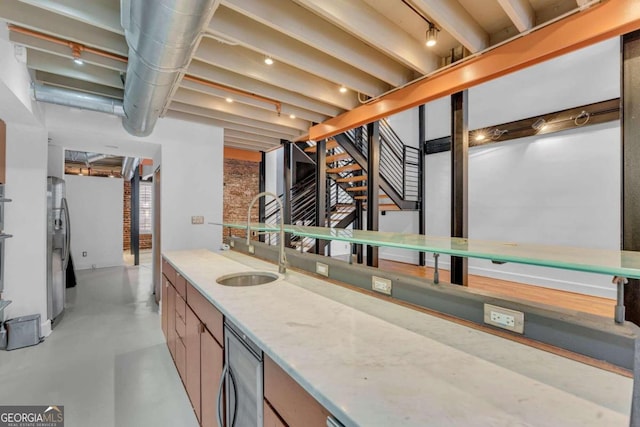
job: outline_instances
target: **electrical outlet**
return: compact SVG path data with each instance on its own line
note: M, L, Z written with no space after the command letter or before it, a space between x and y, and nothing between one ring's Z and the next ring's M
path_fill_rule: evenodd
M204 224L204 217L202 216L192 216L191 219L191 223L194 224Z
M87 251L83 251L82 254L83 257L87 257Z
M372 276L372 290L388 295L391 295L392 287L392 281L388 279L381 278L376 276Z
M253 245L249 245L248 248L248 252L251 254L255 254L255 247Z
M491 325L518 333L523 334L524 330L524 313L522 312L509 309L488 304L484 304L484 322Z
M323 276L328 277L329 277L329 266L326 264L318 262L316 262L316 273Z

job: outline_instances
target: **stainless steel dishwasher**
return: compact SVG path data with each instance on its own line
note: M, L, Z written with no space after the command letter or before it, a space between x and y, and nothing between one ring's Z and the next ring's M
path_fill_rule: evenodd
M263 358L261 349L241 332L238 327L225 319L224 333L225 337L225 363L220 384L220 391L224 388L227 397L224 414L227 424L222 424L223 414L220 397L222 393L219 393L218 408L218 419L219 425L225 425L229 427L263 427Z

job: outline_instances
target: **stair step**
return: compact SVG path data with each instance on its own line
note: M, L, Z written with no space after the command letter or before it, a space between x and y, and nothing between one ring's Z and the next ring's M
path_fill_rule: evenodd
M358 176L353 176L340 178L336 179L336 182L342 183L355 182L359 182L368 180L366 175L360 175Z
M343 152L345 153L341 153L329 156L326 157L326 162L327 164L342 160L351 159L351 157L349 153Z
M334 139L332 139L328 141L327 140L326 147L327 150L331 149L336 148L339 146L338 142ZM304 149L305 152L310 153L316 153L317 151L317 147L318 146L314 145L308 147Z
M367 196L365 195L357 195L359 196L355 196L354 199L359 200L366 200L367 198ZM385 194L381 194L380 193L379 198L387 198L389 197Z
M382 211L397 211L401 210L397 205L393 204L379 204L379 210Z
M366 186L355 186L353 187L348 187L346 190L346 191L351 192L355 192L366 191L368 187Z
M348 165L340 167L327 169L327 173L337 173L348 172L360 170L363 168L360 165L356 164L350 164L352 165Z

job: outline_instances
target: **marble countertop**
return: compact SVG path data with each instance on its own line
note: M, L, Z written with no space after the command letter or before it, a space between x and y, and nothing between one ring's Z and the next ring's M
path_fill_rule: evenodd
M214 280L223 275L251 270L277 272L277 266L236 252L215 253L204 250L165 252L169 262L227 317L239 327L291 376L346 426L521 426L604 426L629 425L633 379L583 364L358 292L291 270L281 280L260 286L237 288L218 285Z

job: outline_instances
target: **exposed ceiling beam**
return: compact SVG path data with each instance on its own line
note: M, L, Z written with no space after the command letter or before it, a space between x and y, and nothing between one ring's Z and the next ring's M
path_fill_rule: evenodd
M250 88L252 92L269 98L276 99L284 103L322 114L331 117L335 116L345 111L345 110L307 97L298 93L286 90L273 85L257 81L240 73L236 73L217 67L196 60L192 60L188 68L188 74L207 80L216 82L231 87L243 90Z
M10 41L31 48L29 49L37 50L65 57L72 60L73 55L70 47L66 46L36 37L12 31L10 31ZM86 63L95 65L107 68L121 72L126 72L127 63L90 52L84 51L80 53L80 58Z
M124 88L119 72L105 68L89 64L77 65L72 60L59 56L35 50L28 49L27 54L27 66L32 69L46 72L80 80L85 80L94 83L120 89Z
M306 0L295 0L300 4L348 32L363 40L408 67L422 74L427 74L435 70L438 66L438 58L421 43L384 16L361 0L338 0L328 1Z
M340 85L308 74L301 70L283 63L279 63L269 66L264 63L264 56L240 46L231 46L208 38L203 38L193 57L202 61L257 80L304 94L319 101L347 110L352 108L358 104L356 95L353 91L343 94L338 91Z
M233 130L225 129L224 134L225 139L228 138L233 138L240 139L248 141L257 142L265 144L275 145L279 144L280 140L279 138L276 138L237 131Z
M116 33L124 34L120 21L120 10L119 1L107 0L19 0L61 15L65 15L73 19Z
M247 96L231 93L222 89L208 86L196 82L183 79L180 85L185 88L221 98L231 97L234 101L271 111L274 111L274 104ZM318 123L325 120L330 117L293 106L283 104L281 107L281 114L288 116L292 114L299 118Z
M35 71L35 80L44 84L59 87L105 96L117 99L123 99L124 90L111 87L76 79L54 74L41 71Z
M209 26L209 30L216 34L240 44L243 46L274 58L277 62L282 62L303 70L327 80L337 83L369 96L375 96L392 89L389 85L359 69L355 65L351 65L334 58L299 41L228 8L221 7L214 16Z
M450 34L472 53L478 52L488 47L489 36L484 30L466 10L460 4L457 0L449 1L413 0L414 6L424 13Z
M535 12L528 0L498 0L498 2L505 12L509 17L517 29L521 32L525 31L531 28L535 25Z
M279 146L279 142L276 144L267 144L258 142L248 141L242 139L236 138L226 138L225 136L224 140L225 146L230 146L238 148L241 148L249 150L261 151L265 151L275 147Z
M304 131L308 130L310 123L307 121L299 119L292 119L287 116L280 116L275 112L266 111L266 110L234 102L230 103L217 97L210 96L183 88L179 88L172 99L179 102L187 103L209 109L220 111L245 117L250 117L255 120L270 123L272 123Z
M128 56L128 47L124 37L120 34L107 31L79 21L15 0L8 1L4 0L0 2L0 17L6 21L82 44L87 45L124 56Z
M637 0L618 0L600 3L590 8L557 21L465 61L457 66L448 68L388 94L362 106L310 128L310 139L316 140L326 138L353 128L391 115L519 70L605 40L635 31L640 29L640 5Z
M289 132L281 132L264 128L254 127L262 124L259 122L251 122L252 125L235 123L227 120L223 120L211 117L208 111L199 107L191 106L185 104L174 102L170 106L167 116L188 120L194 120L201 123L206 123L226 129L234 130L281 139L288 139L299 136L298 131L293 130L293 133ZM215 115L214 111L211 115ZM250 122L247 118L247 123Z
M343 62L352 64L381 80L395 87L400 86L412 80L415 76L413 72L365 43L328 22L318 18L315 14L292 2L283 7L282 0L224 0L224 5L237 11L296 40L313 47Z

